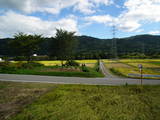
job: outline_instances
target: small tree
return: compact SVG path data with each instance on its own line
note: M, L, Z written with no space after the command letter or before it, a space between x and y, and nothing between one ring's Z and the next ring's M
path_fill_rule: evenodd
M22 33L17 33L19 34L15 34L14 39L15 40L10 41L10 43L9 44L14 53L14 55L19 56L24 56L26 57L28 62L31 60L31 57L33 54L34 53L39 49L39 45L43 40L43 39L41 35L29 35Z
M50 56L56 57L62 61L62 66L63 64L63 60L67 60L71 59L71 57L74 51L75 45L76 47L76 41L77 41L74 35L76 33L74 32L69 32L61 29L57 29L57 30L55 38L52 38L52 42L50 48Z

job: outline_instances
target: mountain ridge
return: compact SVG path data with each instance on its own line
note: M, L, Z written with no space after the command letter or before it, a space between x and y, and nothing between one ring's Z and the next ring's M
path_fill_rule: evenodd
M135 56L140 54L143 55L154 57L159 57L160 55L160 35L153 35L145 34L143 35L138 35L129 37L121 38L116 38L117 44L117 52L119 57L123 57L126 56L131 55ZM82 35L84 36L76 36L76 37L78 40L78 45L76 51L76 56L80 55L81 56L89 56L86 58L95 58L95 56L100 56L104 58L108 57L108 58L112 57L112 39L101 39L89 36L88 36ZM11 40L14 38L7 38L3 39L0 39L0 55L11 55L10 52L9 46L8 46L7 42ZM45 38L45 39L44 43L41 44L41 48L38 52L38 54L42 55L46 55L48 54L49 42L52 39L50 38Z

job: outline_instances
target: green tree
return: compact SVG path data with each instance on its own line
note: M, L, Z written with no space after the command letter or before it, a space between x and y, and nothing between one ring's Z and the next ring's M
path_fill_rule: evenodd
M31 56L35 53L36 53L39 48L39 44L43 41L43 39L41 35L29 35L22 33L17 33L19 34L15 34L14 39L9 42L10 47L13 51L14 55L19 56L24 56L26 57L28 62L31 60Z
M62 61L62 65L63 64L63 60L67 60L72 59L72 56L74 52L74 50L76 46L77 42L76 38L74 34L76 33L74 32L69 32L65 30L59 29L57 29L55 38L52 38L52 42L50 48L50 56L55 57L56 57Z

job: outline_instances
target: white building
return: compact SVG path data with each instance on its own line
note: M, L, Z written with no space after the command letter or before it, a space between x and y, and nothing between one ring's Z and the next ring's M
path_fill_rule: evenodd
M33 54L34 57L38 56L36 55L38 54Z

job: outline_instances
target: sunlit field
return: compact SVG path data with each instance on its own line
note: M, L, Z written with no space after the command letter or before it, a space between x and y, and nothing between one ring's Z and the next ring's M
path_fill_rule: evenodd
M88 67L92 67L93 68L94 67L96 62L98 61L96 60L77 60L75 61L81 64L79 65L84 64ZM45 65L46 66L50 66L61 65L61 61L60 60L56 60L54 61L35 61L37 62ZM12 63L17 63L20 61L15 61ZM66 61L63 61L64 64ZM25 62L27 61L22 61Z
M35 61L37 62L45 65L46 66L51 66L60 65L61 63L61 61ZM65 64L65 61L64 62Z
M160 75L160 59L122 59L120 60L102 60L104 61L107 68L109 69L115 74L126 77L132 77L130 76L128 75L130 74L140 74L140 72L138 66L140 64L144 65L143 66L143 74L152 75ZM152 77L155 79L159 79L160 78L156 78Z

